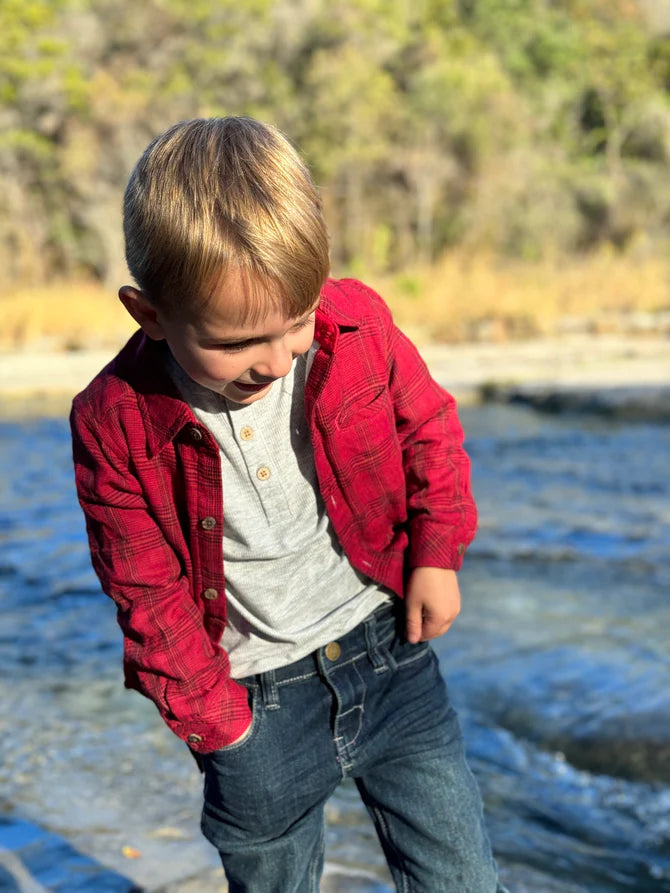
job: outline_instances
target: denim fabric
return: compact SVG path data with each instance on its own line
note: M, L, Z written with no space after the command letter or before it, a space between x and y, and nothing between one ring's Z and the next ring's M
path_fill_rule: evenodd
M465 760L462 736L457 716L451 707L435 654L428 643L408 644L402 631L402 604L385 605L337 642L340 652L328 645L288 667L240 680L248 688L253 714L250 732L242 742L203 756L205 789L202 832L218 848L232 893L317 893L323 864L323 805L343 778L352 777L373 820L398 891L412 893L496 893L500 888L484 826L479 791Z

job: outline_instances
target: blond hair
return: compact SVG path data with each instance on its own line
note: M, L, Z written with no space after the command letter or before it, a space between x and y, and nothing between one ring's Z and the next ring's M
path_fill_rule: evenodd
M124 229L128 269L149 301L167 314L182 315L204 304L231 269L238 270L245 285L245 299L237 309L238 322L255 322L271 309L283 312L288 319L302 315L313 306L329 271L328 240L320 198L307 168L287 139L274 127L244 116L183 121L168 129L148 146L131 174L124 196Z

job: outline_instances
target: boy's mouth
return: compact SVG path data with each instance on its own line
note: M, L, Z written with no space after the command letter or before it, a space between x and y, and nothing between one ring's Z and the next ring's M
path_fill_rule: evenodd
M274 380L260 384L246 383L235 381L233 383L238 389L245 392L252 393L258 392L267 388L272 384Z

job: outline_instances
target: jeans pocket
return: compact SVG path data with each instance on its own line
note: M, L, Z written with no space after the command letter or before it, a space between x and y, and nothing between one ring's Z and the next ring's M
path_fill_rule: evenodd
M250 690L250 707L252 715L251 723L245 735L242 739L231 744L202 756L215 761L225 759L229 756L237 753L253 742L258 735L263 711L262 706L258 704L258 699L257 688L255 687Z
M379 649L386 658L388 665L393 669L400 669L430 654L431 648L429 641L411 644L406 637L404 602L399 602L393 605L393 610L381 613L376 620L376 635Z
M430 641L413 644L404 639L397 644L391 651L395 661L397 669L402 669L429 655L431 651Z

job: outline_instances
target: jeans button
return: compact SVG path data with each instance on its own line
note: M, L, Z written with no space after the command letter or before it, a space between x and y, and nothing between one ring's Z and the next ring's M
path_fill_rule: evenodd
M341 655L341 649L340 645L336 642L332 642L325 646L325 654L328 659L333 662L338 660Z

